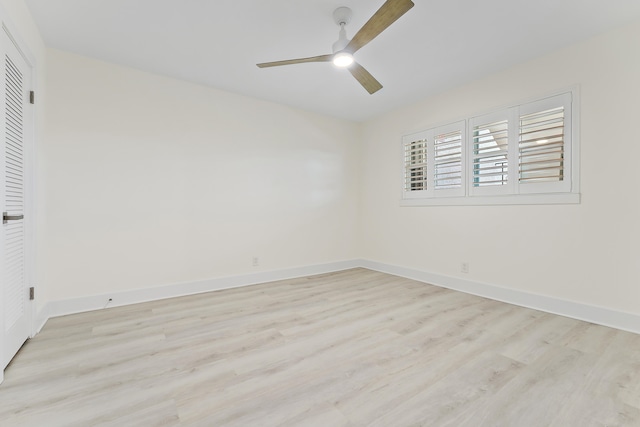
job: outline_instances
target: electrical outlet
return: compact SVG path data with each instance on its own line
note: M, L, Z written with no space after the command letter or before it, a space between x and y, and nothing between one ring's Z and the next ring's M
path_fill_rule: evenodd
M462 262L461 265L461 272L464 273L469 273L469 263L467 262Z
M259 266L259 258L256 256L255 255L252 259L252 266L255 267Z

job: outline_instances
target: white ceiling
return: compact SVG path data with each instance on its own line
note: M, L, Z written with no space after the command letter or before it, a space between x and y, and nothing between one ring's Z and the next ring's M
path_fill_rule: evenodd
M353 18L346 31L350 39L385 0L26 0L48 46L139 69L347 119L361 121L562 47L639 18L640 0L414 0L415 7L354 56L385 88L370 96L346 70L339 70L327 62L258 69L256 63L331 53L332 43L337 40L339 27L332 21L332 12L338 5L353 8Z

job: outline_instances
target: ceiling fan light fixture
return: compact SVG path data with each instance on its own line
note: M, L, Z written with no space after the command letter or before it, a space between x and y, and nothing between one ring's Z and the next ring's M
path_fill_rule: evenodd
M332 61L335 66L340 68L344 68L348 67L353 64L354 60L353 56L349 53L345 52L338 52L334 57Z
M259 68L263 68L295 64L318 62L332 62L337 67L345 68L349 67L349 72L369 94L373 94L382 89L382 85L363 67L355 61L352 55L375 38L414 6L413 0L387 0L374 14L356 33L351 40L347 39L345 27L351 19L351 10L347 7L340 7L335 10L333 15L335 23L340 26L339 38L333 45L333 54L279 61L256 64Z

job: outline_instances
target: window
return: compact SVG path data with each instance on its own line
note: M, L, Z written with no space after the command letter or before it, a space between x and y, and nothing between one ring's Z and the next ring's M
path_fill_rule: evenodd
M579 194L577 188L577 142L573 137L573 126L576 107L573 103L574 92L570 92L536 101L519 105L451 124L409 135L403 136L404 162L404 174L403 195L404 205L437 204L500 204L545 203L579 203Z
M464 132L460 129L448 129L434 136L434 186L435 190L446 190L459 189L463 187L462 176L463 178L463 170L462 153L463 141L462 136Z
M445 197L464 196L464 147L465 121L460 122L403 137L403 147L405 155L404 192L406 198Z
M424 139L416 138L416 139L405 144L404 148L405 154L405 191L408 192L423 191L427 189L427 183L426 179L427 173L427 161L426 140Z
M474 118L469 121L472 134L471 143L471 155L472 181L470 191L471 195L499 194L509 191L511 180L509 176L510 167L509 154L512 149L509 145L509 120L507 112L501 112L496 114Z
M519 108L518 124L519 128L518 141L518 180L520 193L535 193L570 192L572 183L572 149L574 145L572 135L572 129L570 125L572 121L571 94L559 96L528 104Z

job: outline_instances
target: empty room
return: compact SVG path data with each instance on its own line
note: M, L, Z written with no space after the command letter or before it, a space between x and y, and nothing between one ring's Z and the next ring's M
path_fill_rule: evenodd
M636 175L640 144L635 129L640 113L640 2L636 0L488 0L484 2L456 0L0 0L3 62L2 105L0 276L0 426L367 426L640 427L640 199Z

